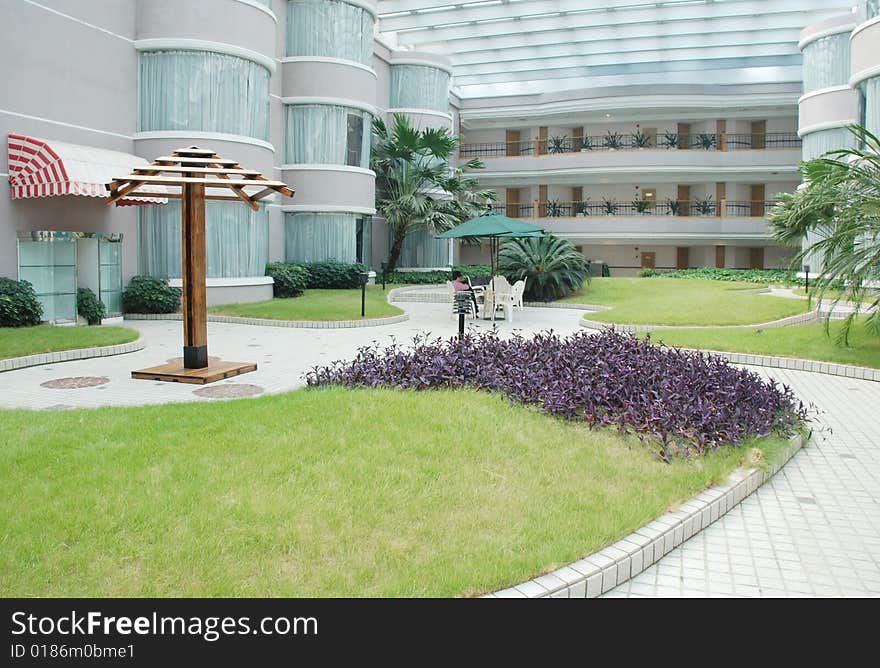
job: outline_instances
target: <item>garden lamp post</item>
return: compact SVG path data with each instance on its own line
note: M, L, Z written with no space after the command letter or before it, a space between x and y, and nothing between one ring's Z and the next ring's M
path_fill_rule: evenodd
M382 288L384 293L386 287L386 278L387 266L387 262L383 261L380 265L382 276Z
M361 317L364 318L365 316L365 296L366 286L368 282L369 278L369 272L360 272L359 277L362 292L361 307Z
M805 292L809 293L809 277L810 265L806 264L803 265L803 269L805 276Z

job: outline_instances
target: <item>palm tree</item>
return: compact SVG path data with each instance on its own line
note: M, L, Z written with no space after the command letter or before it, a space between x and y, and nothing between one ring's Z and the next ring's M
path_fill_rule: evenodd
M526 279L526 298L537 301L549 301L560 298L580 288L589 278L589 266L584 257L569 241L552 235L542 237L510 239L504 243L499 253L499 270L512 281Z
M433 232L444 231L485 211L488 203L497 199L494 191L481 189L476 179L464 176L468 170L482 169L485 165L478 159L471 159L458 168L451 169L447 163L455 154L457 139L446 129L414 129L405 115L395 113L390 128L378 117L373 122L374 144L371 165L376 175L376 212L385 218L393 234L393 241L387 264L388 271L393 271L397 264L408 231L427 228Z
M871 290L880 286L880 140L863 127L850 126L863 149L842 149L829 152L820 157L801 164L801 173L805 184L797 192L779 195L780 203L771 210L769 218L772 233L777 240L788 245L796 245L813 232L817 241L805 246L793 261L797 264L814 254L824 258L824 264L815 284L819 299L831 288L840 288L833 303L845 300L859 305L870 299L866 323L869 331L880 336L880 297ZM837 342L847 344L852 323L861 309L857 306L857 310L845 318Z

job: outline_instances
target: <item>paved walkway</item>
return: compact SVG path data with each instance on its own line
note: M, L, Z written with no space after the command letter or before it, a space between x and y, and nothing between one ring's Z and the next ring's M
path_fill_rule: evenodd
M606 594L611 597L798 596L880 596L880 421L876 415L880 404L880 383L777 369L755 369L791 386L802 400L814 403L820 412L815 417L813 440L767 483L730 512L633 579Z
M880 383L777 369L757 369L760 373L791 385L800 397L820 410L814 441L792 459L770 482L721 519L629 582L609 592L607 596L743 596L880 595L880 420ZM350 357L358 347L374 341L408 343L415 335L428 331L437 336L450 336L458 330L447 304L408 303L400 305L411 315L410 321L376 328L310 330L209 323L209 353L231 361L257 361L258 371L207 387L226 386L231 392L249 385L259 392L279 392L303 386L302 374L314 365ZM130 321L125 324L139 329L147 344L146 350L131 354L36 367L0 374L0 406L39 408L86 407L214 400L195 394L200 386L130 380L131 370L162 363L181 354L182 324L178 321ZM518 330L525 334L552 328L562 334L579 331L577 310L526 308L511 324L497 323L502 336ZM41 383L78 376L96 377L100 384L76 389L53 389ZM491 322L469 320L467 325L490 329Z
M255 326L208 322L209 354L228 361L256 362L259 370L207 386L229 385L231 394L242 385L252 386L252 392L276 393L304 386L303 374L316 365L353 357L358 348L376 341L384 345L394 340L407 345L417 334L428 332L437 336L449 337L457 333L458 321L450 315L450 304L408 303L399 305L412 317L409 321L380 327L319 330ZM195 393L202 386L130 379L130 371L161 364L182 354L182 322L166 320L133 320L122 324L139 330L146 343L145 349L136 353L33 367L0 374L0 408L58 408L153 404L158 403L213 400ZM553 328L562 335L579 331L580 310L528 308L515 313L513 322L495 321L502 337L517 331L526 334ZM42 383L72 377L92 377L96 385L71 389L44 387ZM493 322L466 318L466 326L491 330Z

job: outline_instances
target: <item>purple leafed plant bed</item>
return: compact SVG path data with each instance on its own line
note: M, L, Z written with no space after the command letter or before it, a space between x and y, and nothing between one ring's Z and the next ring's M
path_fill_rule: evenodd
M656 447L659 456L667 460L676 453L699 454L755 436L790 435L806 420L806 410L788 387L762 380L756 373L730 366L723 358L654 345L650 341L608 330L600 334L578 333L564 338L550 331L528 339L519 336L503 341L494 332L446 340L417 337L411 350L396 345L363 347L353 361L339 361L312 369L305 377L309 386L336 384L352 387L387 387L417 390L468 387L504 393L515 402L538 406L543 412L596 426L616 426L621 432L634 432Z

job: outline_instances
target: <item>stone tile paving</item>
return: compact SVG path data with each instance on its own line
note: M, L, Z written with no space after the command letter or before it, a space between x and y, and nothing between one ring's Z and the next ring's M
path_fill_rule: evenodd
M755 597L880 596L880 420L876 417L880 402L880 383L777 369L754 369L791 386L803 400L816 406L813 440L759 490L719 520L631 580L604 594L610 597Z
M213 400L193 393L201 386L130 379L131 371L160 364L180 356L182 351L182 323L174 320L136 320L123 323L139 330L147 345L143 350L123 355L65 362L10 371L0 374L0 407L50 408L62 404L67 407L92 407L108 405L138 405L173 402ZM227 361L257 362L257 371L211 385L244 384L259 386L267 393L286 391L304 385L302 375L315 365L351 357L359 347L375 341L385 345L394 340L407 345L415 335L429 332L434 336L450 336L457 333L457 318L452 317L450 304L410 303L401 305L411 316L409 321L370 328L310 330L208 322L209 354ZM513 324L498 320L495 324L503 337L517 331L524 334L551 329L565 335L577 331L580 312L535 308L515 312ZM41 387L41 383L62 377L103 376L110 380L106 385L66 391ZM466 318L466 326L491 330L493 322Z

